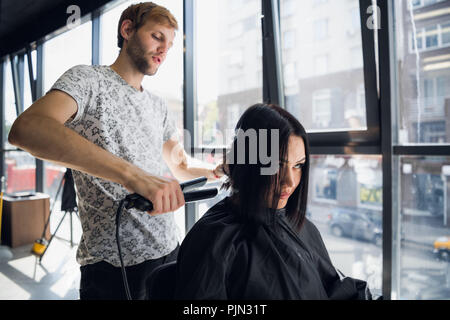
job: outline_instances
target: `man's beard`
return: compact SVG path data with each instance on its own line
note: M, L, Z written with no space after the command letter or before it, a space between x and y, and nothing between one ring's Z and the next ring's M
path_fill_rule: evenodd
M126 51L131 60L135 66L142 74L151 76L155 74L157 70L152 71L151 66L149 62L146 58L146 54L140 41L138 37L134 34L130 39Z

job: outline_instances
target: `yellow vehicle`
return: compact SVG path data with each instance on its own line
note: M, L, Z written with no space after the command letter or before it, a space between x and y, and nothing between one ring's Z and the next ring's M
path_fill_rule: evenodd
M446 260L450 261L450 236L444 236L437 238L434 242L434 249L433 251L435 255L444 260Z

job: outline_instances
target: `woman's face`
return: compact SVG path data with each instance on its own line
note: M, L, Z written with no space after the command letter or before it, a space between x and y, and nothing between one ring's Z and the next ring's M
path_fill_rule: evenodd
M283 177L280 177L281 185L281 193L277 208L278 209L284 208L287 203L289 198L295 190L299 184L301 180L302 172L302 168L306 161L305 148L304 143L302 138L294 135L290 135L288 143L288 159L280 159L280 169L283 168L285 173ZM272 197L269 197L269 206L271 206Z

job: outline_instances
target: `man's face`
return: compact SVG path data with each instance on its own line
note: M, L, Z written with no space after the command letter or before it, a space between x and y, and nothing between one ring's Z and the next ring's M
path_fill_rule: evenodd
M158 23L151 21L147 21L145 24L132 34L128 41L126 48L126 52L138 70L140 72L145 75L155 75L159 67L165 60L168 50L172 47L175 34L175 30L171 27L167 25Z

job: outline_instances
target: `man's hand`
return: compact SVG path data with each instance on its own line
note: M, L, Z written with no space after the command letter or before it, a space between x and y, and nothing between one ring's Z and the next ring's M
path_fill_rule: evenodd
M153 205L153 210L148 212L151 215L155 215L174 211L186 204L185 203L185 199L178 181L174 179L151 175L137 167L133 167L129 176L129 178L124 186L128 190L132 193L136 193L151 201Z

